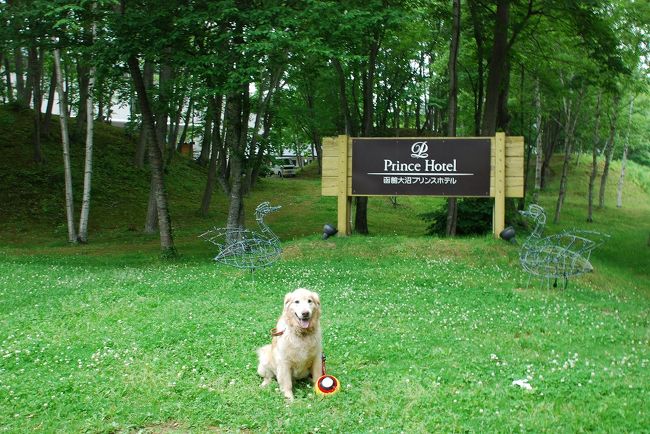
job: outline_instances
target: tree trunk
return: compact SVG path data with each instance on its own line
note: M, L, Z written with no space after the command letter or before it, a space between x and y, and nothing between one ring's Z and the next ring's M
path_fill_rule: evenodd
M357 136L357 133L363 134L363 117L362 112L363 102L359 98L357 90L360 88L359 79L360 72L357 74L351 73L352 83L350 87L350 105L349 103L351 119L350 117L352 129L349 135L353 136Z
M560 183L558 198L556 204L556 208L553 221L556 225L559 221L560 215L567 189L568 173L568 169L571 155L572 147L572 140L569 136L565 136L564 144L565 148L562 173Z
M28 65L33 97L34 117L34 136L33 161L40 164L44 159L42 153L41 147L42 125L41 107L42 103L41 80L41 61L39 60L38 49L35 47L30 47L29 50Z
M134 84L141 108L143 124L143 128L147 129L151 139L151 143L149 147L149 160L152 176L152 186L154 187L159 225L161 248L164 257L175 257L177 254L174 246L172 232L171 219L169 213L166 193L164 184L163 167L163 157L155 131L153 113L152 113L144 81L140 69L138 59L132 54L128 59L128 65Z
M154 234L158 229L158 212L156 200L156 186L152 177L150 185L149 195L147 203L147 209L144 228L143 232L147 234ZM148 142L147 146L153 146L153 142L149 141Z
M525 103L524 99L525 95L525 73L524 64L520 63L520 67L519 98L519 126L520 134L523 136L526 130L526 126L524 122L525 114Z
M545 188L551 160L559 141L559 137L560 127L558 123L547 119L543 128L546 133L543 138L544 148L544 158L542 163L541 178L541 190Z
M7 103L8 99L8 97L6 91L7 89L3 87L1 91L0 90L0 94L2 97L2 103ZM0 68L2 68L5 64L5 59L4 52L0 50ZM7 72L6 67L5 69L5 75Z
M372 137L373 133L374 105L374 88L377 57L379 52L381 35L378 28L374 33L374 37L371 43L367 64L367 70L363 77L362 85L363 95L363 104L362 129L364 137ZM366 196L356 197L355 227L354 225L355 232L366 235L369 231L367 218L368 200Z
M140 130L136 147L136 151L134 159L135 166L141 169L145 166L144 158L146 154L147 147L151 143L151 139L148 135L148 131L143 127L141 122Z
M582 97L582 92L581 90L575 105L575 110L573 107L572 101L569 101L565 96L564 100L565 118L566 119L564 127L564 146L565 150L563 166L558 197L553 221L556 225L559 222L561 211L566 194L568 182L568 173L572 151L572 147L574 140L574 134L577 123L580 105Z
M322 139L320 135L317 131L312 131L311 137L312 143L312 157L315 157L317 164L317 173L319 176L322 175Z
M10 65L9 56L5 56L4 59L5 74L5 78L7 93L7 99L9 103L13 102L14 100L13 89L12 85Z
M219 156L217 163L217 181L225 195L229 197L231 189L230 182L230 169L228 165L229 157L229 149L225 144L223 139L226 134L226 124L220 120L221 124L221 129L215 129L212 134L216 137L221 137Z
M495 28L494 29L494 40L491 58L489 65L485 107L483 116L481 132L483 136L494 136L496 131L499 108L499 100L502 95L502 88L506 79L505 75L508 58L508 43L507 39L509 20L509 0L497 0Z
M620 97L620 95L616 94L613 99L612 115L610 117L609 137L605 151L605 161L601 178L599 194L599 208L604 208L605 204L605 194L607 181L609 170L615 147L615 140L616 128Z
M630 102L628 121L626 136L622 158L621 163L621 171L617 187L617 208L621 208L622 204L623 188L625 175L627 162L627 158L629 146L629 135L630 131L633 108L633 98Z
M212 196L216 182L218 165L219 153L223 151L221 144L222 139L220 135L221 114L223 99L221 95L215 99L210 96L210 109L214 114L214 124L212 127L212 148L208 171L208 174L201 205L199 212L202 217L207 217L211 201Z
M418 96L416 100L415 109L415 127L418 134L422 131L421 119L422 103L421 98Z
M253 183L253 175L254 169L259 167L263 153L264 144L258 145L260 138L259 130L265 120L269 119L266 115L269 109L274 93L280 82L281 77L284 70L282 66L271 67L267 92L263 99L258 104L255 117L250 148L250 162L242 192L246 194L249 192ZM263 84L260 87L260 96L263 92Z
M77 72L77 78L79 89L79 98L77 110L75 136L79 141L83 137L86 130L87 120L87 101L89 97L89 83L90 67L85 63L85 59L79 58L76 66Z
M588 211L587 222L593 222L593 205L595 181L598 170L598 147L600 140L600 129L601 107L602 91L598 92L595 111L595 116L594 137L592 145L592 162L588 188Z
M97 90L97 98L96 103L97 107L95 120L102 122L104 121L104 109L106 101L108 100L110 106L110 96L105 94L109 92L109 90L105 88L106 79L101 79L104 77L99 77L99 79L96 79L95 86Z
M134 160L136 167L140 168L144 168L144 162L147 146L151 143L151 139L148 135L147 129L143 127L143 122L141 121L140 135L136 149ZM153 78L154 72L152 63L145 60L143 71L143 78L146 91L149 93L153 86ZM155 231L155 227L152 231Z
M537 135L535 143L536 158L535 163L535 177L534 184L533 203L538 203L539 194L541 190L542 182L543 145L543 128L542 117L541 96L539 86L539 78L536 79L535 93L536 127Z
M201 146L201 151L197 160L197 163L202 166L204 166L209 163L212 136L212 128L213 122L215 122L213 110L211 104L209 104L204 117L204 121L203 134Z
M474 108L474 131L476 136L480 136L481 126L484 86L484 69L483 38L482 23L477 10L478 5L476 0L469 0L469 8L473 26L474 39L476 43L477 59L477 75L476 94Z
M253 189L256 185L260 175L261 168L263 164L263 158L266 151L271 129L272 112L269 109L265 114L263 125L262 141L258 146L258 151L254 162L253 169L251 173L250 182L250 189Z
M42 132L43 136L48 136L49 134L53 108L54 104L55 96L57 75L56 74L56 68L52 68L52 72L50 80L49 88L48 93L48 101L43 121L43 128Z
M434 116L435 116L434 109L434 104L425 103L425 109L424 122L418 134L423 134L429 131L433 131L435 127Z
M509 88L511 64L509 57L507 55L502 74L503 74L500 85L497 109L497 115L495 131L497 130L509 133L510 117L508 109Z
M175 155L175 154L180 147L178 143L179 135L179 128L183 112L183 108L185 103L185 98L183 95L180 99L179 105L176 108L175 113L170 126L167 140L169 153L167 159L168 163L172 162L171 161L171 156Z
M188 109L187 109L183 124L183 129L182 129L180 138L178 143L178 147L179 147L186 142L188 127L189 129L190 119L192 116L193 110L194 100L193 96L190 96L188 104ZM192 158L192 155L189 156Z
M337 75L339 88L339 92L340 110L343 115L344 129L346 135L355 135L352 124L351 120L351 116L347 100L346 83L345 75L341 64L339 60L335 58L333 62Z
M322 152L321 139L317 125L317 120L315 116L315 105L314 100L313 87L309 86L307 90L307 94L305 98L310 120L309 134L312 142L312 155L315 148L318 167L318 175L322 175Z
M241 88L240 92L231 93L227 98L225 119L226 125L226 142L230 152L230 192L227 225L227 229L244 228L243 213L242 177L244 146L246 138L247 118L248 120L246 106L248 103L248 84L244 84Z
M85 115L86 113L86 150L84 170L84 183L82 201L82 206L79 227L79 234L78 238L81 243L87 243L88 239L88 225L90 206L93 166L94 127L94 107L93 92L95 84L96 69L94 65L89 68L87 93ZM96 25L93 21L92 26L92 35L94 40L96 32Z
M67 105L63 85L60 51L57 47L54 51L54 62L57 73L57 88L59 96L59 104L62 146L63 146L64 175L65 181L65 192L66 212L68 232L68 241L75 245L77 241L74 219L74 212L73 193L71 173L70 154L70 146L67 116Z
M69 101L73 100L75 90L70 81L70 76L69 67L67 63L62 65L64 70L62 71L64 78L65 90L66 100ZM69 102L67 105L68 111L67 116L71 119L72 113L72 106Z
M29 107L29 101L28 88L25 84L24 79L24 63L23 56L21 48L15 48L14 51L15 75L15 84L17 96L17 100L18 104L22 107Z
M169 112L173 82L173 68L165 61L160 65L159 76L158 103L158 109L155 116L157 140L161 147L162 152L169 152L167 138Z
M94 136L94 121L93 98L91 97L95 79L95 68L91 67L89 75L89 95L87 99L86 116L87 116L86 137L86 149L84 175L84 187L82 201L82 205L79 228L79 241L85 244L88 240L88 223L90 206L92 173L93 169L92 164L92 160Z
M370 49L367 65L367 72L364 74L362 82L363 98L363 105L362 128L363 134L367 137L371 135L373 131L374 107L374 87L377 59L380 46L380 39L379 32L376 30Z
M457 62L460 39L461 0L453 0L452 36L450 46L450 53L448 66L449 74L449 100L448 133L449 137L456 137L457 111L458 83ZM455 236L456 232L457 218L457 197L450 197L447 201L447 209L448 207L446 226L446 236Z
M105 113L103 117L103 121L109 124L113 123L112 122L112 117L113 111L112 107L113 97L115 93L115 89L111 89L108 93L106 101L107 101L105 112Z

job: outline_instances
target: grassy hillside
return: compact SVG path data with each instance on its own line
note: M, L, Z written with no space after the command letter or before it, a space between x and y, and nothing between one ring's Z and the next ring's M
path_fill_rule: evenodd
M4 157L0 162L0 201L3 205L0 227L0 237L11 245L41 248L47 246L65 246L67 230L65 224L63 167L58 121L53 121L51 137L45 139L43 149L47 161L40 166L32 162L32 112L27 110L19 112L0 106L0 132L5 139L0 143L0 151ZM145 218L149 189L149 171L135 168L132 162L136 142L126 137L123 130L97 122L89 235L91 244L87 250L93 250L92 244L121 240L127 249L156 247L156 238L140 235ZM262 179L257 189L246 198L247 218L251 225L255 225L253 210L260 201L267 200L283 206L282 211L268 218L277 234L284 240L319 234L324 223L336 221L336 199L320 197L320 182L312 168L296 178L285 179L271 178ZM197 236L211 226L224 224L227 210L226 196L218 189L214 194L210 216L206 219L197 215L205 183L206 170L187 158L179 157L168 167L166 181L174 230L181 253L190 254ZM441 200L402 198L396 208L387 199L375 201L371 206L370 225L383 234L423 235L427 224L416 216L430 209ZM76 208L79 208L82 190L84 149L83 143L73 143L71 153ZM401 224L408 217L409 225Z
M224 223L226 199L217 193L209 219L196 216L206 172L189 160L177 158L166 175L179 261L158 260L158 236L141 234L149 186L148 173L134 168L130 162L135 144L118 129L98 124L90 244L70 247L66 242L60 144L55 137L44 141L45 165L31 163L31 113L0 109L0 205L0 432L108 432L112 433L261 432L296 433L313 432L644 432L650 424L650 316L650 204L648 168L630 166L622 209L615 208L615 187L619 166L613 166L605 209L596 211L594 224L586 224L587 157L572 169L570 188L559 225L548 224L549 233L576 226L609 233L613 238L591 256L596 272L570 281L567 289L552 289L534 280L530 283L518 264L518 247L488 236L456 239L423 236L427 224L417 216L440 203L440 199L403 197L395 208L386 198L371 198L368 222L373 235L320 240L322 224L336 221L336 198L321 198L319 179L310 170L295 179L267 179L245 200L251 226L253 206L265 199L284 207L267 220L283 241L283 256L273 267L250 273L213 263L211 246L196 237L207 228ZM269 331L281 311L283 295L300 285L319 291L323 304L323 330L328 372L340 378L343 390L332 398L319 399L305 381L295 385L296 403L288 406L275 386L260 391L254 350L269 341ZM81 194L83 146L73 145L75 192ZM553 215L558 179L554 176L540 203ZM531 390L512 385L515 380L526 380Z
M49 243L66 234L64 202L64 179L58 119L52 120L50 136L45 138L43 145L44 164L35 164L32 160L32 111L16 111L5 107L0 110L0 129L4 139L0 145L3 158L0 165L2 187L0 199L4 205L0 232L14 242L22 243L31 240L34 244ZM92 238L102 233L137 232L143 225L149 188L149 170L136 168L132 162L135 151L135 140L126 136L124 130L96 122L95 137L93 183L89 232ZM204 176L203 170L186 159L177 159L169 168L168 178L175 180L169 184L172 201L188 190L194 195ZM80 207L83 178L84 144L74 140L71 145L72 172L76 209Z

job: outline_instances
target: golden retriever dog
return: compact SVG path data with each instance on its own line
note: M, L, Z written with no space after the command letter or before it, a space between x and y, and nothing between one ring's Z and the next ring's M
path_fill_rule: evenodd
M318 294L303 288L299 288L285 295L283 312L278 321L271 343L262 347L257 350L259 361L257 372L264 379L260 387L264 387L270 384L273 378L277 379L280 389L288 400L293 400L293 381L306 378L311 375L312 384L322 375L322 344L320 324L321 303Z

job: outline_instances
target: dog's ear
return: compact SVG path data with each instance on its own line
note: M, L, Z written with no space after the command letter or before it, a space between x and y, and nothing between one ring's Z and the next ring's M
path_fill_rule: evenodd
M315 292L312 292L311 294L314 301L317 305L319 308L321 304L319 294Z
M287 308L292 301L293 297L293 293L291 292L290 292L286 294L284 298L284 305L285 309Z

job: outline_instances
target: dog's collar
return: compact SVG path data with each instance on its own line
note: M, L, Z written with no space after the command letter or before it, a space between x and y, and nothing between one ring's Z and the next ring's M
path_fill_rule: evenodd
M274 337L278 336L282 336L284 334L285 330L277 330L277 328L272 328L271 331L271 335Z

